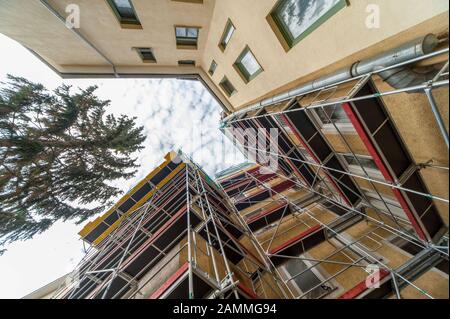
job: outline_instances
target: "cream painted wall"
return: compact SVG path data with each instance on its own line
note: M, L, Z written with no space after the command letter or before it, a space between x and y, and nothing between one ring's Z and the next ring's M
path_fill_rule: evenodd
M283 90L323 73L327 73L333 70L430 32L442 32L448 29L448 0L348 0L349 4L290 50L286 53L265 18L278 0L204 0L202 5L169 0L132 0L143 29L122 29L106 0L48 0L51 5L65 16L65 6L70 3L79 4L81 11L81 32L116 65L119 72L126 69L136 73L177 74L187 72L177 66L177 60L194 59L203 71L208 71L212 58L219 63L210 85L225 105L228 101L237 109L270 94ZM38 0L0 0L0 31L34 50L58 70L64 72L111 72L111 67L91 48L85 44L42 6ZM232 66L238 56L246 45L250 47L264 69L262 73L246 85ZM198 50L178 50L175 44L174 28L175 24L201 27ZM365 25L367 5L375 3L380 6L381 24L379 29L368 29ZM228 17L237 29L224 53L217 47ZM158 64L144 64L132 47L153 47ZM239 91L229 99L224 97L217 85L225 74ZM205 80L206 72L199 72Z
M416 27L417 25L448 11L448 0L442 0L375 0L350 0L348 6L340 11L286 53L278 39L265 19L278 0L217 0L207 45L202 62L202 68L208 68L213 58L218 64L217 71L213 78L217 84L225 74L238 91L229 99L236 109L292 82L302 82L302 78L328 66L324 74L337 67L332 65L339 60L343 64L351 64L365 55L371 55L433 31L445 30L448 24L445 17L437 18L428 25ZM249 46L265 71L246 85L232 66L236 59L243 50L245 45ZM379 29L368 29L365 24L367 5L374 3L380 5L381 20ZM224 53L217 47L228 17L237 29ZM401 37L386 42L382 45L365 52L362 51L402 32Z

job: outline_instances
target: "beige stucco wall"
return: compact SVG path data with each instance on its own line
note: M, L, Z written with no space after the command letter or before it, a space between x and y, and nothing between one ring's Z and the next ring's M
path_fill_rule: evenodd
M303 82L302 78L324 68L335 69L337 61L341 65L351 64L361 58L392 47L430 32L439 32L447 26L447 18L445 13L448 9L448 1L444 0L429 1L425 0L376 0L349 1L349 6L340 11L286 53L266 20L267 16L275 4L277 0L232 0L220 1L216 3L208 40L202 62L202 68L208 68L213 58L219 65L213 78L217 84L225 74L239 91L230 98L232 105L238 108L292 82ZM232 66L238 56L247 44L265 71L246 85ZM379 29L368 29L365 24L367 4L375 4L380 5L381 20ZM217 46L228 18L231 19L236 28L232 38L224 53ZM322 70L325 74L328 70Z
M206 0L201 4L193 4L163 0L148 1L144 0L134 0L133 4L139 19L142 25L142 29L130 29L122 28L107 1L99 0L48 0L49 4L63 16L66 16L65 9L69 4L77 4L80 9L80 26L79 31L114 63L118 66L145 66L136 52L131 48L136 47L152 47L157 60L155 67L178 65L178 60L190 59L198 60L204 48L214 5L214 1ZM0 8L0 32L18 41L31 48L48 60L58 69L64 66L101 66L106 65L105 61L92 49L87 46L59 20L54 16L37 0L2 0ZM174 25L193 26L200 27L198 50L182 50L176 48Z
M372 0L348 1L349 5L336 14L286 53L266 19L277 0L204 0L202 4L165 0L133 0L133 4L142 25L142 29L122 29L106 0L47 0L61 15L66 16L65 8L68 3L79 4L81 11L81 27L79 31L87 38L116 65L118 73L179 74L187 71L177 66L177 60L195 59L199 68L193 69L209 82L209 77L206 73L213 58L218 64L217 70L209 84L221 101L231 109L230 102L234 108L239 108L246 104L310 79L321 73L326 73L430 32L441 33L447 29L448 0ZM60 72L111 73L111 67L91 48L84 43L36 0L0 0L0 32L16 40L35 51ZM238 56L248 44L265 71L246 85L232 66ZM175 47L174 25L201 26L198 50L180 50ZM380 8L380 29L368 29L365 24L367 5L376 3ZM230 18L237 29L224 53L219 49L218 44L226 22ZM153 47L158 63L154 65L144 64L132 47ZM238 90L231 98L224 97L217 85L225 74Z

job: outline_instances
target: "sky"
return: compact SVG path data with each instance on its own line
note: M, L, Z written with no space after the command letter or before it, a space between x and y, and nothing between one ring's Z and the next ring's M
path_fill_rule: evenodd
M118 180L111 184L120 188L126 192L164 160L163 156L171 150L181 149L190 156L211 176L223 169L244 162L245 158L232 145L219 130L221 108L201 83L194 81L186 81L171 79L89 79L63 80L55 73L18 43L0 34L0 51L2 55L0 62L0 82L5 81L7 73L23 77L29 80L41 83L51 91L63 83L72 85L74 90L92 85L98 85L96 95L105 100L111 100L111 104L107 109L107 113L124 114L137 117L137 123L144 126L147 138L144 144L145 148L136 154L140 167L135 177L127 180ZM82 242L77 234L82 227L71 222L57 222L50 229L28 241L14 243L4 247L8 250L0 258L0 298L20 298L73 270L84 255Z

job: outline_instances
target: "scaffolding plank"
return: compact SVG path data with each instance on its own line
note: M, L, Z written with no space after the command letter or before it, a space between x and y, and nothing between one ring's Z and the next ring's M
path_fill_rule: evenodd
M372 289L375 290L380 289L377 294L382 294L385 289L386 284L383 285L383 288L381 285L381 281L385 278L390 274L390 272L384 269L380 269L379 272L379 280L380 288L369 288L366 282L366 279L362 281L352 288L340 296L338 299L355 299L362 295L364 293ZM389 281L386 282L390 285ZM381 286L383 289L381 289L380 290ZM370 296L365 296L368 297Z

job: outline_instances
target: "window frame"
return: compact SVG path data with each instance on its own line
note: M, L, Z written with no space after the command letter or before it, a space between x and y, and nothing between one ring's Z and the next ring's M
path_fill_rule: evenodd
M359 165L355 165L351 164L347 161L346 156L350 156L353 157L353 154L349 153L339 153L339 154L346 166L349 172L357 175L364 176L365 176L365 172L364 171ZM366 167L364 167L366 171L370 178L371 178L383 181L384 180L384 176L382 174L380 170L372 168ZM367 159L374 161L376 167L376 163L372 157L368 155L355 154L358 158Z
M286 52L291 49L323 24L329 19L342 9L348 6L347 0L340 0L330 9L316 21L313 23L296 38L293 37L290 31L283 21L281 21L277 13L280 9L284 2L290 0L278 0L277 2L270 12L266 19L275 34L281 43Z
M245 83L249 83L251 81L264 71L264 70L261 64L256 57L248 45L247 44L234 63L233 66ZM245 67L242 63L242 60L249 51L250 53L258 64L259 66L259 70L253 74L251 76Z
M291 259L290 262L296 261L300 261L304 263L307 268L312 272L314 276L322 282L326 280L329 276L325 270L319 265L314 266L312 262L308 260L304 259ZM341 290L341 286L337 282L335 279L332 279L327 282L331 287L331 291L327 293L322 295L320 298L327 296L334 295ZM290 284L300 296L305 293L298 285L294 280L290 280ZM286 265L282 265L281 268L286 277L290 278L295 275L290 273L286 267ZM303 253L299 255L299 257L303 256L308 259L312 259L308 253ZM316 289L319 287L315 288Z
M363 188L364 194L368 199L371 205L372 205L376 208L388 213L384 204L383 201L387 204L390 210L395 216L395 217L400 219L405 222L409 222L408 218L400 203L393 197L386 194L380 193L383 199L381 199L375 191Z
M334 125L343 133L351 133L355 134L357 133L355 128L351 122L347 123L340 123L336 122L332 123L324 123L318 114L317 109L318 108L312 108L310 114L312 114L316 122L324 133L337 133L337 131ZM335 103L338 104L342 104L340 103Z
M219 85L221 88L225 93L228 97L230 97L237 93L237 91L235 87L231 82L225 75L219 83ZM230 83L229 84L233 89L233 91L231 93L226 90L224 84L226 82Z
M218 45L222 52L224 52L230 43L235 31L236 31L236 28L232 22L231 19L228 19L221 37ZM230 27L234 28L233 29L231 36L227 43L224 43L225 38L228 32L227 32Z
M143 63L157 63L156 57L154 53L153 48L149 47L136 47L133 49L135 49L141 59ZM152 60L145 59L145 58L142 53L143 50L147 50L152 54L153 58Z
M218 65L216 61L213 59L208 70L208 75L209 73L211 77L212 76L214 75Z
M197 50L198 48L198 44L200 35L200 31L201 27L197 26L176 25L174 27L175 37L177 49L186 49ZM197 36L196 38L190 37L185 36L185 37L178 36L177 31L178 28L191 29L197 29ZM179 39L195 39L195 43L179 43Z
M196 61L194 60L179 60L178 63L179 66L188 67L192 66L193 67L197 66L196 65Z
M124 28L138 29L142 29L142 26L140 22L139 18L132 2L132 0L128 0L129 3L136 19L132 19L124 18L121 15L117 6L113 0L106 0L118 20L121 27Z

